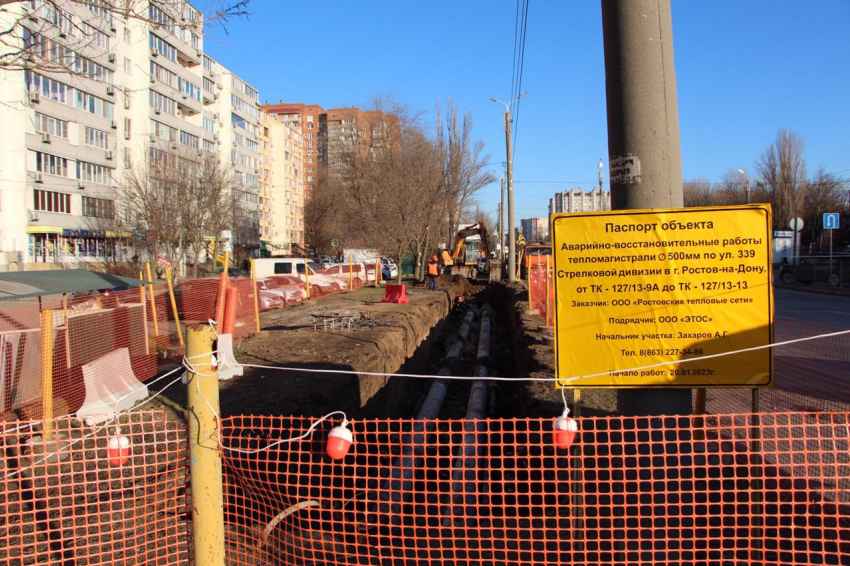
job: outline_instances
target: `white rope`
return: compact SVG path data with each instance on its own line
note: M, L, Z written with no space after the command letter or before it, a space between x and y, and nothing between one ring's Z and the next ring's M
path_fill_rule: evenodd
M794 344L819 339L850 334L850 330L839 331L732 351L689 358L664 361L647 365L608 371L585 375L580 375L560 378L554 377L501 377L491 376L487 377L396 373L361 371L354 369L348 370L326 369L302 368L241 363L243 367L294 372L349 375L354 374L379 377L401 377L419 379L434 379L468 381L483 380L488 381L523 382L550 382L569 383L575 381L616 374L629 371L636 371L670 365L699 361Z

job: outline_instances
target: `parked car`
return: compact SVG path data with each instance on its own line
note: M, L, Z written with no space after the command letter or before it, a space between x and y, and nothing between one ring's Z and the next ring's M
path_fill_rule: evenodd
M382 277L385 277L386 279L393 278L397 277L399 270L398 266L395 261L391 258L383 257L381 261L382 261ZM384 271L383 268L389 268L389 278L383 275Z
M259 309L264 312L269 310L273 310L285 306L285 302L282 296L275 293L261 289L259 292Z
M298 277L303 281L307 282L309 276L309 286L318 288L321 294L326 294L348 289L348 281L342 278L337 279L318 272L319 266L311 261L305 262L304 258L292 257L282 258L263 258L255 260L256 277L260 278L279 275L284 275Z
M237 267L232 267L228 267L228 275L231 277L242 277L247 275L241 268ZM217 271L218 275L222 273L225 268L221 267Z
M291 284L287 285L282 285L273 279L269 278L262 278L257 280L257 285L260 290L270 292L279 296L283 299L286 305L289 305L301 303L306 297L306 291L302 289L300 285Z
M796 282L807 283L823 282L833 286L845 285L850 284L850 256L842 254L833 255L830 266L830 256L814 256L800 257L797 265L784 264L780 267L778 277L784 284L792 284Z
M358 287L366 283L368 272L365 264L361 263L334 263L322 270L321 273L337 278L343 278L347 280L349 277L349 273L352 273L352 279L355 286Z

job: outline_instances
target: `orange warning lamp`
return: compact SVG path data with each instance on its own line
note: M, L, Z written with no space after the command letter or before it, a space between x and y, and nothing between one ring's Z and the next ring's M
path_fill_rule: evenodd
M120 429L116 428L115 435L108 438L107 443L108 461L111 466L119 466L125 464L129 459L131 452L131 446L130 439L120 433Z
M576 420L569 417L569 409L565 408L564 413L554 421L553 441L557 449L568 449L573 443L578 430L578 424Z
M343 420L342 424L332 428L329 433L326 450L329 457L334 460L341 460L345 458L353 442L353 433L347 428L348 420Z

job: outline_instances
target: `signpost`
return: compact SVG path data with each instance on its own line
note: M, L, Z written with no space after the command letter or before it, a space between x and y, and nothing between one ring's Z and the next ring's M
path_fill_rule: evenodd
M688 362L688 358L699 358L771 344L773 332L773 295L771 259L771 210L768 204L739 206L659 210L633 210L555 215L552 221L556 304L556 375L559 387L594 388L639 388L772 387L772 354L768 348Z
M798 233L804 228L804 223L802 219L796 216L789 221L789 227L793 232L792 259L792 264L797 265L799 261L799 238Z
M830 238L829 239L829 250L830 260L829 264L830 268L829 278L829 282L832 283L834 274L833 267L833 242L832 238L833 230L840 228L840 213L824 213L823 218L823 229L829 231ZM840 280L839 282L836 284L840 284Z

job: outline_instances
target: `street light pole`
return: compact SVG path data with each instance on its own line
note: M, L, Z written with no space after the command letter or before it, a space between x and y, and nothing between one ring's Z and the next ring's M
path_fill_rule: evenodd
M505 179L504 174L501 174L500 184L501 188L501 197L499 211L499 235L498 239L499 247L499 258L501 263L503 264L505 255L504 244L505 243L504 236L504 230L505 226L504 222L505 208Z
M513 102L522 98L527 93L523 93L506 103L495 98L491 98L491 101L500 103L505 106L505 126L506 138L507 172L508 212L508 279L509 283L516 283L516 262L515 221L514 204L513 181L513 167L511 137L511 116L509 106Z
M743 170L739 168L738 172L745 176L746 184L746 204L750 204L751 199L750 198L750 178L748 174Z

